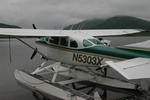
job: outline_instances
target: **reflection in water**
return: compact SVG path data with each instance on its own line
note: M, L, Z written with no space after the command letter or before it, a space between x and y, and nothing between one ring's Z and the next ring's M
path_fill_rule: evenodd
M0 100L35 100L35 98L33 97L31 92L21 87L16 83L13 73L15 69L24 69L27 71L33 71L36 67L37 66L42 63L42 62L39 55L36 55L34 59L31 62L30 57L33 52L33 50L32 50L23 44L18 41L14 39L11 42L12 61L12 63L9 62L9 51L8 46L9 48L8 42L6 39L4 40L0 40L0 81L1 79L0 86ZM108 37L104 39L107 39L112 41L112 45L114 46L136 42L144 40L149 39L149 37L137 38L122 38L122 37L115 39L117 38L108 38ZM110 100L120 98L126 96L122 93L117 93L110 91L108 91L108 99ZM42 51L46 53L46 49L35 45L34 40L36 39L24 39L24 40L32 45L32 46L40 48L40 51ZM109 73L109 75L113 75L114 77L118 77L118 73L117 75L115 71L110 70Z

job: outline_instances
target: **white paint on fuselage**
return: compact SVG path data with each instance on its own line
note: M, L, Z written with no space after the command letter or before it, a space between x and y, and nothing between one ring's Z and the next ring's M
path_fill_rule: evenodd
M57 61L72 65L79 66L86 66L93 67L98 66L100 65L92 64L91 64L80 62L73 60L73 57L74 53L93 57L98 57L102 59L102 57L101 57L97 54L91 54L93 53L89 54L91 53L81 52L76 50L72 50L60 48L51 47L47 47L47 55L48 57ZM104 64L104 61L109 60L111 59L106 59L106 58L102 60L102 64Z

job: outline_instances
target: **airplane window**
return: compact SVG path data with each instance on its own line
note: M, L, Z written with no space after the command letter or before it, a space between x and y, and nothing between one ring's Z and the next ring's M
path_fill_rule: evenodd
M90 41L84 40L83 41L83 46L85 47L92 46L92 43L88 42Z
M48 37L45 37L45 41L49 42L48 41Z
M78 46L77 42L74 40L70 40L70 47L77 48Z
M60 41L60 45L64 46L68 46L68 37L61 37Z
M104 44L100 41L95 39L88 39L88 40L97 45Z
M59 37L51 37L49 41L50 43L57 44L59 43Z

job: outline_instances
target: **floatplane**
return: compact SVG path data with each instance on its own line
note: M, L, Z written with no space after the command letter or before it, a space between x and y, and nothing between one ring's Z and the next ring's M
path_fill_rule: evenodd
M135 43L131 44L117 47L110 47L110 40L104 40L98 37L111 36L123 36L135 34L138 34L144 30L130 29L123 29L101 30L47 30L35 29L37 30L31 29L8 29L0 28L0 35L5 36L12 37L17 39L34 50L33 55L32 53L31 59L33 59L36 53L40 54L42 59L44 60L42 64L36 68L33 72L30 73L22 70L15 70L14 74L17 81L21 85L25 86L33 91L34 95L41 94L48 98L52 96L60 99L67 100L103 100L107 98L105 98L96 91L96 88L104 86L111 88L138 91L143 90L141 86L134 83L127 81L130 80L150 78L150 40L144 41L145 42ZM37 37L36 43L45 47L47 47L47 55L45 55L36 48L34 48L29 44L22 40L20 37ZM107 76L107 68L112 68L120 75L126 78L126 80L122 80L115 78ZM55 62L51 64L46 64L49 60L53 60ZM49 75L49 79L44 78L44 75ZM79 90L91 88L83 92ZM76 83L77 84L82 84L80 85L84 87L77 87ZM105 88L103 93L106 97L106 92ZM66 77L59 80L58 77ZM92 93L94 95L88 95Z

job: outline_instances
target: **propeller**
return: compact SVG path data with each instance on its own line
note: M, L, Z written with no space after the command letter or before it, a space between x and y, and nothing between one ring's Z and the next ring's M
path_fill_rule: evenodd
M34 51L30 58L32 60L35 56L37 53L41 55L43 57L41 58L47 60L50 59L46 56L44 56L46 55L41 52L39 52L37 48L32 47L32 46L21 39L17 37L15 38L30 48L34 50ZM34 24L33 23L32 25L35 30L36 28Z
M32 23L33 29L37 29L34 23L33 25Z
M30 56L31 61L35 56L37 53L37 48L35 48L33 53L31 57ZM32 23L33 29L37 29L34 23L33 25Z
M31 61L35 56L36 55L38 50L37 49L36 47L31 57L30 56Z

